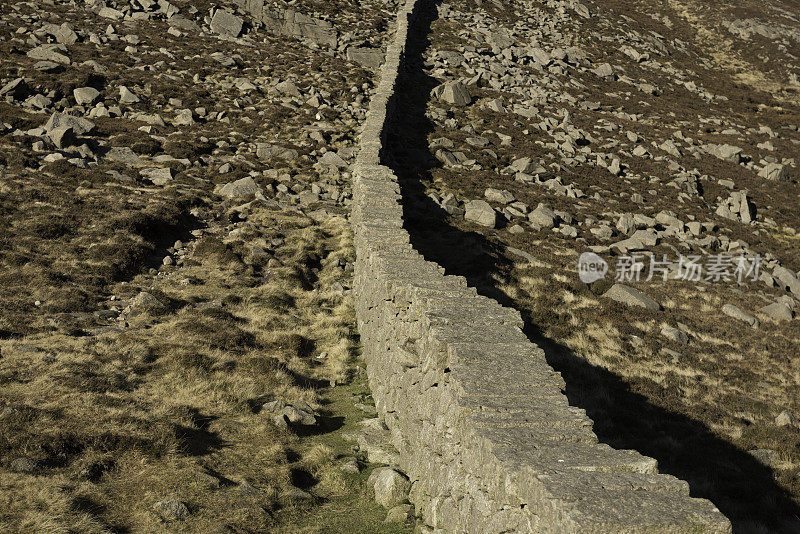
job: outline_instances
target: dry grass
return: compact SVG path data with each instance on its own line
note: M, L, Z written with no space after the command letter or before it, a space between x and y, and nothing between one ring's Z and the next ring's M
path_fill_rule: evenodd
M180 531L207 532L220 524L231 524L249 531L262 531L275 525L282 510L304 505L282 496L297 483L297 472L309 473L308 488L317 498L344 495L358 488L333 467L340 453L325 445L312 446L291 432L277 428L259 408L265 401L305 402L325 415L317 385L348 381L353 359L353 310L349 296L337 284L347 284L346 262L354 260L347 221L334 217L319 225L304 217L253 206L250 219L253 240L275 237L281 227L282 244L274 249L275 262L257 279L241 274L241 263L225 261L223 256L194 254L194 263L153 281L148 290L181 304L168 313L134 315L126 332L84 337L45 333L2 342L0 405L7 409L0 421L0 446L4 469L0 474L4 499L0 506L0 530L26 532L99 532L118 527L137 532L169 532L178 527L161 521L151 508L159 499L176 498L188 504L192 516L180 524ZM14 473L11 462L24 457L37 463L35 474ZM250 246L246 240L226 239L225 250L243 250ZM140 276L120 289L143 282L148 280Z

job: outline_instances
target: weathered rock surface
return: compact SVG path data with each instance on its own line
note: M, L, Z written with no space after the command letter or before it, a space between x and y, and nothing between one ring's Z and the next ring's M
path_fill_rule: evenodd
M621 284L615 284L603 295L625 305L643 307L649 310L656 311L661 310L661 305L656 301L635 288Z

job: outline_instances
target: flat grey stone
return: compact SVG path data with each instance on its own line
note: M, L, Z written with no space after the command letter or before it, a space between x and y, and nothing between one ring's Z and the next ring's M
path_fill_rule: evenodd
M662 309L661 305L656 301L635 288L621 284L615 284L603 295L621 303L632 306L639 306L650 310L657 311Z
M413 516L413 506L406 504L400 504L390 509L387 513L384 523L404 523Z
M95 129L95 124L87 119L81 117L77 117L58 112L55 111L43 128L47 133L59 127L71 127L76 135L80 136L87 133L91 133Z
M667 326L661 329L661 335L670 340L677 343L683 344L687 344L689 340L688 335L680 330L676 328Z
M221 187L219 189L218 193L224 197L235 199L245 198L262 193L261 187L251 177L247 176L233 182L229 182Z
M474 200L467 203L465 207L465 219L490 228L495 228L497 223L497 214L493 208L486 202L482 200Z
M80 88L73 89L73 95L78 105L88 105L92 104L98 100L100 96L100 92L94 88L90 87L84 87Z
M784 302L775 302L759 309L758 311L777 321L787 321L794 318L794 313Z
M74 145L76 142L76 138L74 130L71 126L62 126L48 131L48 136L56 148L61 149Z
M124 85L119 86L119 92L120 96L119 99L120 103L128 104L132 104L140 102L140 98Z
M243 25L243 20L239 17L235 15L230 11L226 9L218 9L214 14L210 26L213 31L218 34L234 38L239 36L241 33Z
M4 85L0 90L0 96L11 95L15 100L24 100L30 92L30 89L25 80L21 77L13 80Z
M65 46L61 44L45 44L38 46L27 52L27 56L34 59L50 61L61 64L69 65L71 62L70 58L66 55L67 50Z
M131 148L125 147L113 147L105 154L105 158L114 161L130 166L142 166L146 164Z
M484 197L489 201L504 204L508 204L514 201L515 199L513 194L506 190L500 190L492 188L486 188Z
M153 184L163 186L173 179L173 170L168 167L154 167L141 170L140 174L151 181Z
M800 419L796 415L791 412L787 410L783 410L775 419L775 424L780 427L788 426L800 429Z
M540 203L528 216L529 221L538 225L543 228L551 228L555 226L558 218L554 211L544 204Z
M729 316L738 320L746 323L752 327L757 328L760 324L757 318L750 314L733 305L729 304L725 304L722 308L723 313Z

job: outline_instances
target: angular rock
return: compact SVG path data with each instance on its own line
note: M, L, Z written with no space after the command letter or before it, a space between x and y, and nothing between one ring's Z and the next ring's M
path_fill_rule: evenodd
M124 17L124 13L116 9L104 6L99 10L98 14L99 16L116 20L122 19Z
M54 36L57 42L64 45L70 45L75 44L78 40L78 36L71 25L65 22L54 32Z
M621 284L614 284L604 295L604 296L621 303L631 306L636 306L643 307L649 310L658 311L662 309L661 305L656 301L635 288Z
M213 31L218 34L234 38L238 37L241 33L243 25L243 20L239 17L235 15L230 11L226 9L218 9L214 14L210 26Z
M465 219L490 228L495 228L497 224L497 214L493 208L486 202L482 200L474 200L467 203L465 207Z
M772 275L781 287L788 290L800 298L800 280L794 272L782 266L779 266L774 268Z
M487 188L485 192L485 198L489 201L504 204L508 204L514 201L515 199L513 194L506 190L500 190L491 188Z
M48 136L56 148L63 149L76 144L76 137L73 128L70 126L64 126L55 128L48 132Z
M55 63L69 65L71 62L70 58L65 54L67 50L65 46L60 44L45 44L36 47L33 49L27 52L27 56L33 59L36 59L55 62Z
M0 96L10 95L16 100L24 100L29 95L31 91L24 78L19 77L4 85L0 90Z
M92 104L99 99L100 95L99 91L92 87L81 87L73 90L73 95L78 105L88 105Z
M775 419L775 424L780 427L786 426L795 428L800 429L800 419L796 415L791 412L787 410L783 410Z
M79 136L93 131L95 127L94 123L81 117L77 117L58 112L55 111L43 128L48 133L57 128L64 127L71 127L74 133Z
M716 145L711 144L704 147L709 153L722 160L731 162L732 163L739 163L742 150L740 147L734 146L728 144Z
M140 98L124 85L119 86L119 92L120 96L119 98L119 102L125 104L132 104L140 102Z
M404 523L413 516L413 506L406 504L402 504L394 507L389 510L383 523Z
M774 163L769 163L759 172L759 176L771 181L787 182L790 181L787 168L785 165Z
M195 124L194 116L192 110L188 109L183 109L178 111L175 117L172 122L174 126L190 126Z
M151 181L153 184L161 186L166 185L173 177L173 171L170 167L159 168L155 167L141 170L140 174Z
M759 312L777 321L786 321L794 319L794 313L792 309L783 302L776 302L758 309Z
M282 147L277 145L259 143L257 146L256 154L258 158L263 159L280 158L289 161L296 160L299 154L296 150Z
M252 177L246 177L226 184L219 188L218 193L222 196L232 199L242 199L261 194L263 194L262 188L256 183Z
M667 326L661 329L661 335L670 340L677 343L683 344L687 344L689 340L688 335L682 331L676 328Z
M624 214L619 217L616 223L616 227L619 232L624 235L628 235L629 234L636 229L636 224L634 218L631 214Z
M722 308L723 313L733 318L743 322L754 328L758 327L760 323L757 318L750 314L733 305L729 304L725 304Z
M465 106L471 103L472 98L466 86L461 81L452 81L444 84L441 88L439 99L452 105L461 106Z
M529 221L543 228L551 228L555 226L558 218L554 211L544 204L540 203L528 216Z

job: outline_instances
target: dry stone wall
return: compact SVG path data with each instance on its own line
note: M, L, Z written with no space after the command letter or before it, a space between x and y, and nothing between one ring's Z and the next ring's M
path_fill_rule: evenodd
M401 194L396 175L382 163L383 142L391 127L393 96L416 4L426 0L408 0L400 11L360 138L360 151L354 169L353 223L358 257L355 276L356 308L370 383L379 412L399 453L400 467L413 482L410 497L427 526L438 532L602 532L606 533L661 532L731 532L730 522L708 501L689 497L688 484L671 476L658 474L655 460L627 450L616 450L599 442L584 411L568 405L561 376L547 364L543 351L524 336L520 314L476 293L462 277L447 276L441 267L424 259L414 248L403 225Z

